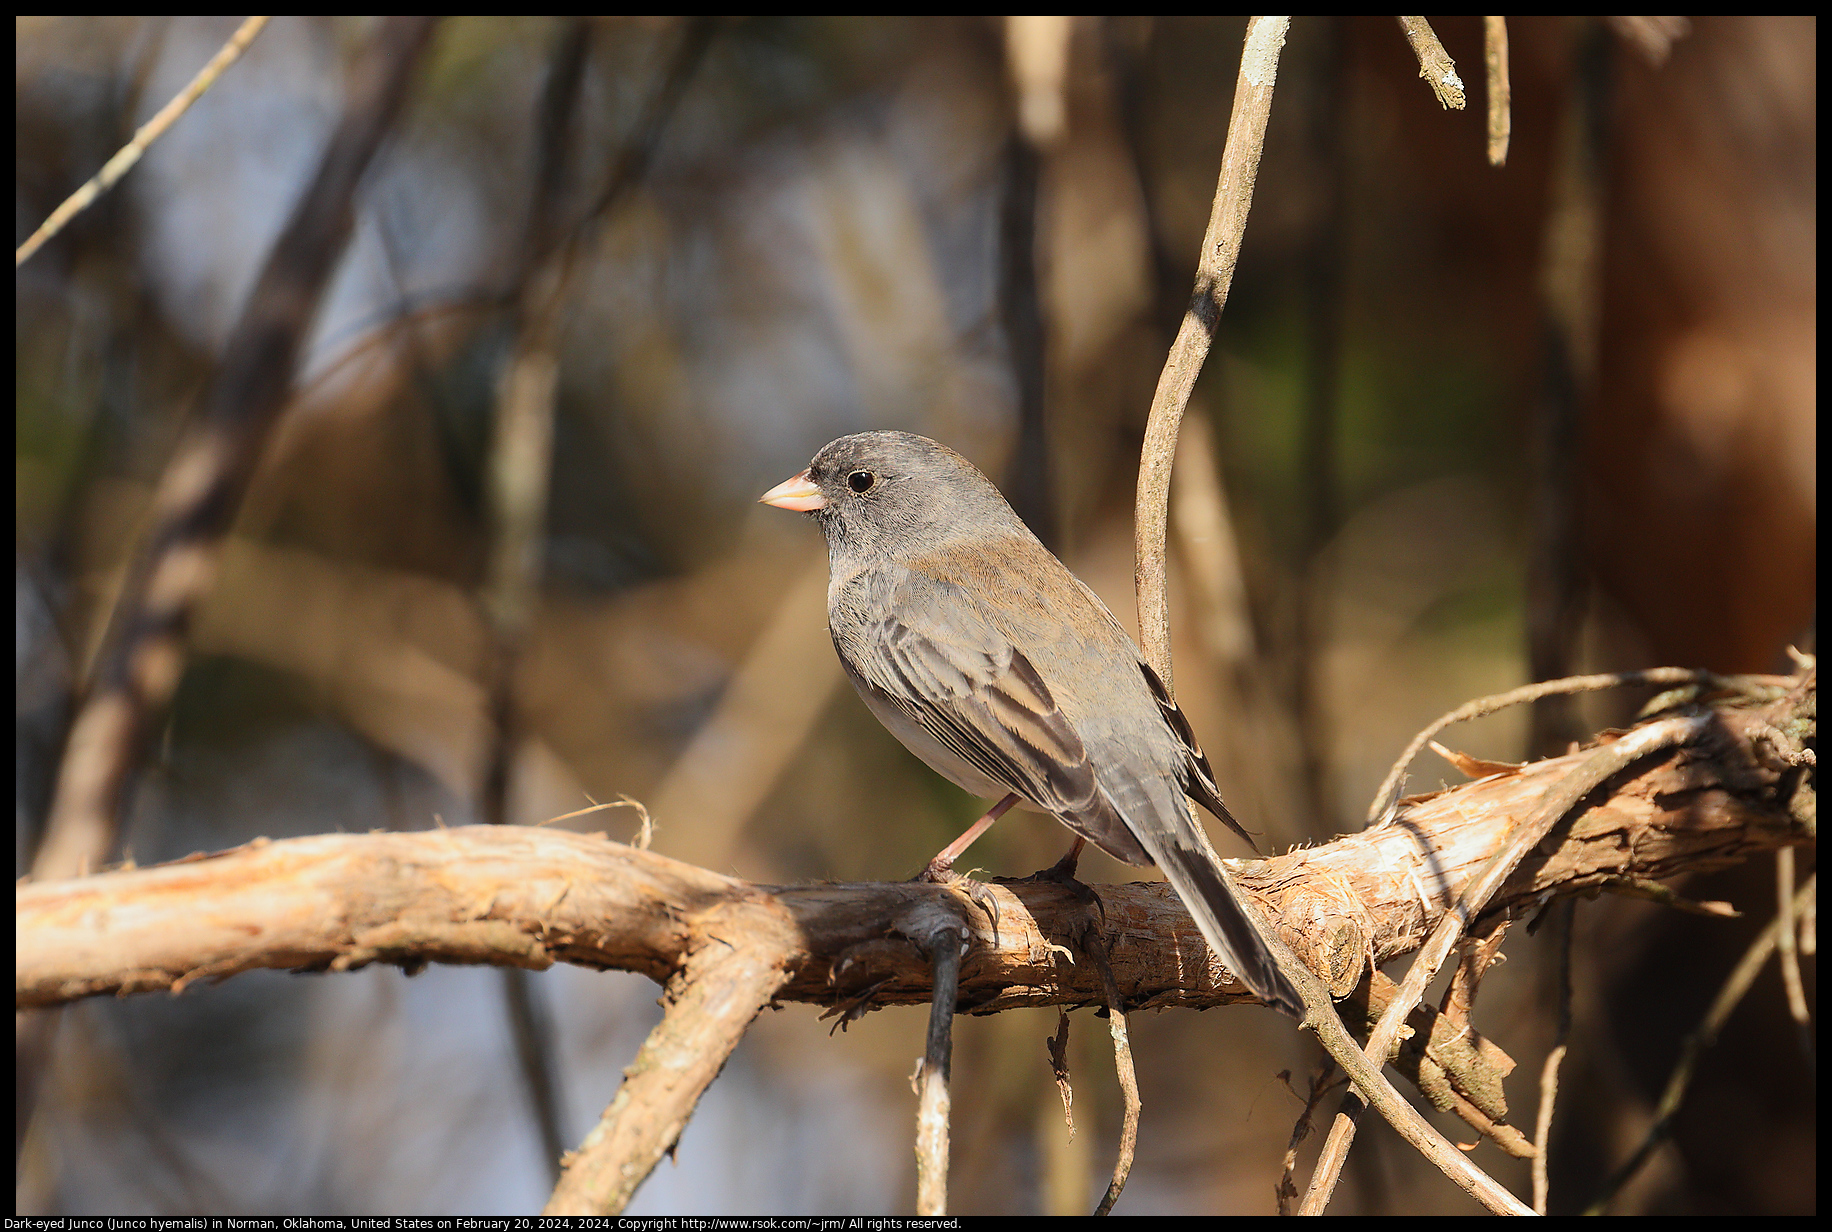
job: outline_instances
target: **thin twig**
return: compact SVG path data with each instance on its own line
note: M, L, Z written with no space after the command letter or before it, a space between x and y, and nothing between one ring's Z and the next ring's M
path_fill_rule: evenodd
M1441 917L1432 934L1414 960L1401 987L1368 1040L1364 1055L1382 1063L1392 1050L1401 1026L1470 923L1474 921L1511 871L1567 813L1604 782L1649 753L1695 740L1714 719L1710 712L1650 723L1597 750L1547 792L1530 817L1466 885L1456 905ZM1304 1210L1319 1214L1338 1178L1359 1117L1359 1100L1351 1098L1336 1118L1313 1177Z
M1530 1214L1530 1210L1438 1132L1389 1083L1381 1069L1355 1041L1334 1012L1328 988L1273 934L1266 939L1305 1003L1307 1012L1302 1026L1314 1032L1329 1055L1348 1075L1363 1103L1374 1108L1410 1144L1467 1193L1495 1213ZM1326 1186L1319 1187L1322 1160L1299 1214L1320 1214L1346 1155L1346 1147L1337 1158Z
M107 162L96 175L70 195L16 251L16 269L66 226L70 220L109 190L139 161L145 150L202 96L240 55L270 20L270 16L250 16L197 74L170 102L138 129L131 140Z
M1279 1216L1291 1216L1291 1200L1298 1196L1295 1181L1298 1148L1313 1132L1313 1114L1325 1095L1345 1081L1332 1061L1326 1055L1310 1082L1310 1088L1303 1107L1294 1123L1282 1163L1280 1183L1275 1190Z
M1701 1055L1716 1042L1717 1035L1778 945L1779 915L1763 929L1726 980L1700 1024L1684 1042L1678 1060L1657 1105L1655 1117L1638 1149L1605 1183L1602 1194L1583 1212L1588 1215L1606 1214L1608 1205L1653 1155L1670 1134L1672 1118L1678 1110ZM1812 874L1789 903L1796 914L1811 907L1816 898L1816 874Z
M1487 157L1491 165L1499 167L1506 163L1511 134L1511 90L1508 33L1505 16L1484 16L1485 56L1487 81L1488 127Z
M1249 17L1220 176L1197 268L1194 293L1157 384L1143 443L1135 512L1135 574L1142 654L1169 690L1172 686L1165 552L1170 478L1182 419L1212 341L1239 256L1266 129L1278 61L1289 17Z
M1443 108L1462 110L1465 105L1464 86L1455 69L1454 63L1423 16L1398 16L1398 21L1420 64L1420 76L1426 80Z
M1066 1007L1059 1007L1059 1023L1057 1033L1052 1037L1046 1037L1045 1043L1054 1081L1063 1104L1065 1124L1069 1140L1073 1140L1075 1132L1073 1113L1074 1094L1068 1059L1068 1047L1070 1035L1070 1021Z
M1110 1184L1094 1213L1098 1216L1108 1215L1123 1191L1134 1161L1142 1106L1130 1042L1125 1006L1112 971L1104 940L1091 930L1092 943L1089 947L1101 977L1115 1054L1116 1074L1123 1096L1123 1119L1118 1152Z
M914 1083L919 1100L915 1141L917 1161L917 1214L924 1216L938 1216L946 1214L948 1193L951 1049L951 1026L957 1004L962 955L967 935L964 926L955 920L919 941L931 960L933 988L924 1055L919 1063Z
M1370 826L1391 820L1406 769L1419 752L1441 731L1454 724L1486 716L1512 706L1531 702L1543 696L1594 691L1617 687L1700 684L1712 688L1723 687L1725 680L1709 672L1680 668L1659 668L1637 671L1573 677L1540 682L1498 694L1472 700L1443 715L1418 734L1394 764L1370 806L1367 819Z
M1816 1066L1813 1034L1801 977L1796 939L1796 921L1792 903L1795 878L1795 853L1793 847L1782 847L1776 854L1777 900L1777 941L1780 967L1791 1017L1796 1025L1803 1054L1810 1067Z
M1558 1088L1558 1073L1567 1050L1572 1019L1571 949L1575 901L1567 898L1553 907L1554 932L1551 940L1558 951L1558 993L1554 1044L1543 1063L1535 1132L1535 1153L1532 1160L1533 1205L1536 1213L1544 1216L1548 1211L1549 1180L1548 1175L1549 1139Z

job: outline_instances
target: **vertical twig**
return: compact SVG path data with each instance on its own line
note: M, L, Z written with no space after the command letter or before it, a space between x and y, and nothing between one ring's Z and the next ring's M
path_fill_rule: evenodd
M1053 1078L1063 1105L1065 1126L1069 1137L1073 1139L1075 1132L1073 1113L1074 1094L1068 1058L1068 1048L1070 1036L1070 1020L1066 1008L1059 1007L1059 1021L1057 1033L1045 1040Z
M1778 945L1779 914L1752 943L1720 989L1696 1030L1683 1043L1680 1055L1659 1100L1654 1120L1634 1154L1607 1180L1599 1197L1583 1212L1587 1215L1605 1214L1609 1204L1634 1177L1670 1135L1672 1118L1678 1111L1700 1058L1716 1041L1719 1032ZM1795 915L1811 906L1816 898L1816 873L1800 887L1790 903Z
M1559 982L1554 1041L1542 1067L1535 1135L1535 1154L1532 1161L1533 1206L1536 1214L1545 1215L1548 1211L1549 1187L1548 1165L1550 1132L1556 1102L1559 1070L1567 1050L1571 1024L1571 949L1575 904L1574 900L1566 899L1554 905L1552 942L1557 948Z
M1500 167L1506 162L1511 136L1511 90L1508 35L1505 16L1484 16L1485 54L1488 112L1488 134L1487 155L1490 165Z
M1094 1213L1098 1216L1108 1215L1124 1190L1136 1155L1136 1146L1142 1108L1124 1004L1113 973L1105 938L1090 928L1091 951L1101 976L1115 1054L1116 1075L1123 1097L1123 1116L1120 1140L1113 1174L1108 1188Z
M918 1107L915 1143L917 1162L917 1215L938 1217L948 1212L949 1128L951 1112L951 1028L958 998L958 986L966 931L957 921L936 928L921 942L931 959L933 985L931 1011L925 1042L925 1052L915 1077Z
M1777 943L1780 967L1790 1013L1796 1025L1803 1054L1810 1067L1815 1064L1814 1039L1800 971L1796 938L1796 921L1793 903L1795 872L1795 855L1793 847L1783 847L1776 854L1777 900Z
M150 145L166 132L216 81L258 35L271 17L249 15L225 44L178 94L136 131L132 139L103 165L100 171L63 201L28 239L16 249L16 269L66 226L70 220L109 190L138 162Z
M1141 644L1146 659L1170 688L1169 635L1164 562L1169 480L1181 420L1216 329L1238 257L1267 122L1278 57L1289 22L1287 17L1249 18L1222 169L1198 267L1195 292L1157 386L1143 447L1135 519L1135 581L1139 597ZM1326 990L1290 951L1269 937L1281 966L1305 992L1306 1022L1386 1117L1460 1185L1496 1210L1527 1209L1458 1153L1409 1106L1358 1051L1335 1014Z
M1170 477L1182 418L1215 333L1237 263L1264 140L1279 55L1289 23L1289 17L1249 17L1220 176L1198 264L1194 293L1157 384L1143 442L1135 515L1135 577L1143 655L1167 688L1172 688L1165 554Z

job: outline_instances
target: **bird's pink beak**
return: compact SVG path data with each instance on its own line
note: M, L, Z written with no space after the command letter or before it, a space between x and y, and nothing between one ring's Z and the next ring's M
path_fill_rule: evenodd
M759 498L760 502L792 511L811 512L825 508L826 502L819 489L810 478L807 470L769 490Z

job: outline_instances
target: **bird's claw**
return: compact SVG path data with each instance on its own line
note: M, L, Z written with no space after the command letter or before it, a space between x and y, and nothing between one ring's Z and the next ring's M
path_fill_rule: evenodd
M953 870L951 865L932 860L913 880L919 882L946 886L963 894L976 904L987 917L991 924L995 945L999 944L998 928L1000 915L996 897L985 883Z

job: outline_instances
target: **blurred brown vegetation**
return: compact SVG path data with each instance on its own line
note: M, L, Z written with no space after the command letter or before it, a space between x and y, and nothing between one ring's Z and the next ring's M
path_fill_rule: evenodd
M592 20L574 110L556 128L541 104L569 28L548 18L446 19L360 199L357 231L313 330L298 388L237 516L174 703L140 772L117 853L145 863L267 836L479 820L495 741L506 740L506 820L527 824L624 794L650 807L657 851L757 881L907 877L979 808L900 750L841 685L822 621L823 556L813 527L753 502L836 434L892 426L943 438L1001 481L1074 569L1129 618L1131 489L1146 406L1188 290L1222 147L1242 19L1074 18L1056 134L1023 136L1000 23L957 18L759 18L721 22L638 178L596 217L591 212L682 36L671 20ZM1679 664L1723 671L1782 671L1815 622L1816 28L1814 18L1698 18L1662 62L1599 24L1513 19L1513 146L1505 167L1485 162L1479 18L1436 22L1472 91L1468 112L1440 111L1391 17L1294 21L1243 255L1184 443L1172 583L1180 696L1237 814L1278 848L1348 830L1404 738L1442 710L1525 678L1536 511L1554 490L1575 531L1556 563L1574 594L1568 671ZM19 1164L21 1214L526 1212L546 1189L494 981L451 969L290 980L252 976L178 999L68 1009ZM279 18L125 181L18 271L16 286L17 869L30 867L67 725L165 465L267 248L334 124L364 20ZM893 1213L910 1208L908 1069L921 1048L919 1012L876 1014L837 1037L793 1009L761 1022L631 1213ZM1733 924L1613 899L1577 911L1577 1021L1553 1149L1553 1210L1578 1208L1640 1136L1681 1037L1773 904L1767 865L1685 888L1746 909ZM1125 1211L1268 1211L1295 1101L1273 1075L1308 1073L1312 1054L1281 1019L1255 1012L1144 1017L1133 1027L1146 1115ZM955 1210L1087 1211L1104 1183L1118 1115L1100 1026L1077 1020L1077 1137L1066 1142L1043 1048L1052 1015L962 1020L956 1039ZM1650 1213L1800 1213L1815 1207L1813 1102L1773 975L1766 975L1707 1062L1675 1135L1620 1208ZM15 234L23 238L221 45L231 19L19 18ZM527 252L536 224L579 243L562 304L538 593L496 703L501 631L489 612L491 426L539 264ZM637 977L553 970L538 979L555 1022L569 1142L598 1115L654 1011ZM1552 1035L1553 970L1543 941L1516 938L1478 1013L1520 1063L1516 1108ZM1381 1129L1365 1128L1338 1211L1418 1213L1472 1209ZM1592 160L1594 247L1577 322L1560 321L1553 267L1575 123ZM1061 831L1015 814L971 852L970 864L1016 875L1056 858ZM1527 720L1504 714L1458 737L1478 757L1524 757ZM1541 417L1564 380L1578 429L1547 459ZM1586 702L1579 732L1622 719L1637 698ZM628 838L638 822L621 810L576 823ZM555 131L558 174L535 184ZM1088 880L1128 877L1100 857Z

